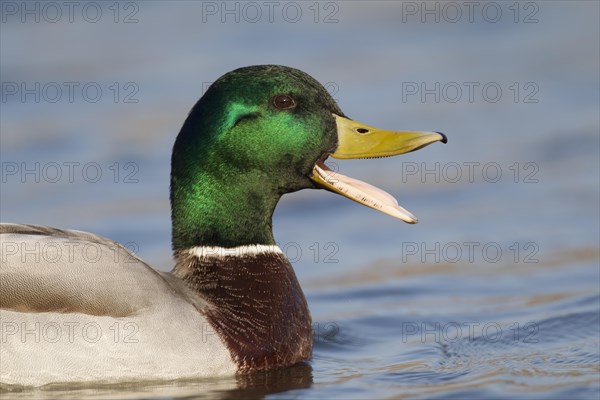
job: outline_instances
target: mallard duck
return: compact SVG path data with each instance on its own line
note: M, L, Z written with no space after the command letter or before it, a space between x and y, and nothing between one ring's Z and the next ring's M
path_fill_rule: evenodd
M170 196L172 212L172 245L176 267L169 273L157 271L114 241L89 233L30 225L8 224L1 225L2 255L0 281L1 336L0 351L0 383L11 385L42 385L55 382L124 381L186 378L231 375L290 365L310 359L312 348L311 320L307 303L291 265L275 242L272 231L272 214L282 194L305 189L323 188L412 224L417 220L386 192L361 181L331 171L325 164L326 157L346 159L392 156L416 150L436 141L447 142L444 134L433 132L385 131L348 119L325 89L307 73L289 67L266 65L239 68L217 79L193 107L175 141L172 154Z

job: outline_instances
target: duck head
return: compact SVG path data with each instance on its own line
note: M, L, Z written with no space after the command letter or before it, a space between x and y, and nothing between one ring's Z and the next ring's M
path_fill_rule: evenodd
M283 66L265 65L241 68L228 73L215 81L192 109L175 142L172 158L171 191L174 248L179 249L197 245L230 247L252 244L274 244L271 220L275 206L283 194L307 188L326 189L409 223L418 221L413 215L401 207L391 195L371 185L329 170L324 162L329 156L342 159L385 157L411 152L437 141L446 142L446 136L436 132L386 131L362 124L346 117L326 89L309 75L299 70Z

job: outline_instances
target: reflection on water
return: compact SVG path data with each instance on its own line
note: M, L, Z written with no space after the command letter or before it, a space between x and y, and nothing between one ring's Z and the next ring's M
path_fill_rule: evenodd
M313 380L311 366L305 363L301 363L290 367L252 374L228 378L193 380L183 380L171 382L147 382L95 385L86 384L80 386L71 384L67 385L54 384L33 390L26 390L16 387L0 387L0 393L3 399L13 398L18 399L124 399L151 398L172 398L229 399L260 398L267 395L298 389L305 389L311 387Z

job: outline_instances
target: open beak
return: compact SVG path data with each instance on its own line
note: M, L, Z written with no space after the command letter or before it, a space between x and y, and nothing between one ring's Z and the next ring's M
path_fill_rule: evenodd
M333 114L337 123L338 144L337 149L330 156L340 159L373 158L392 156L406 153L417 150L437 141L447 142L446 136L437 132L397 131L388 131L368 126L346 118ZM412 224L418 221L416 217L400 206L394 197L382 190L369 184L333 171L323 163L327 155L314 165L311 177L314 182L325 189L335 192L357 202Z

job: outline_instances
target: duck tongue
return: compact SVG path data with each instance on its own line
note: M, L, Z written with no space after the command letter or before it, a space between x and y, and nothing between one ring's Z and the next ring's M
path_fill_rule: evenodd
M400 219L408 223L413 224L418 222L417 218L407 210L400 206L395 198L381 189L367 183L344 175L333 171L326 166L322 160L319 160L313 168L311 179L316 183L326 189L337 193L359 203L389 215Z

